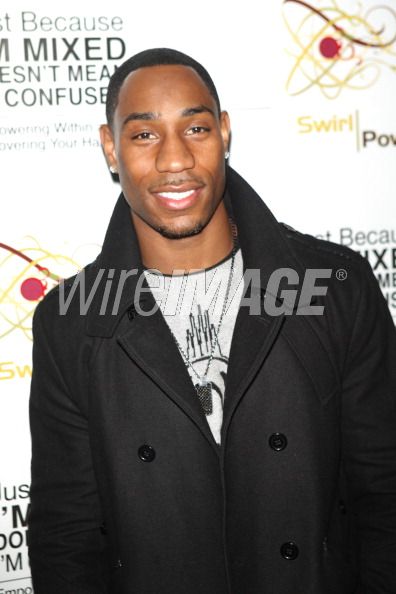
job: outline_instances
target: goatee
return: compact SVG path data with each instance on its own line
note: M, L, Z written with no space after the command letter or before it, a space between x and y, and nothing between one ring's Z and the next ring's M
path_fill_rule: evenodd
M200 222L196 224L193 228L186 229L179 231L174 230L164 227L159 226L153 228L164 237L168 239L173 239L175 240L182 239L194 236L198 234L203 230L206 225Z

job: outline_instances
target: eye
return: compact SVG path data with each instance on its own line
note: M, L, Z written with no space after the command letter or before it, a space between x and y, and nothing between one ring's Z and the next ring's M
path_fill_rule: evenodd
M150 132L144 131L146 132L141 132L132 136L132 140L151 140L155 138L154 134Z
M202 134L210 131L210 128L203 126L193 126L187 130L187 135L189 135Z

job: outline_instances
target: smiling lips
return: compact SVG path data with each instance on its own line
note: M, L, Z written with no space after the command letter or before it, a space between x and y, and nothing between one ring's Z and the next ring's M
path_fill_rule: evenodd
M159 196L159 197L163 197L167 199L176 200L178 201L188 197L192 195L195 191L195 189L192 189L187 191L181 192L162 192Z
M202 188L200 187L196 187L185 190L161 191L153 193L161 202L165 207L176 210L186 208L192 205L197 198Z

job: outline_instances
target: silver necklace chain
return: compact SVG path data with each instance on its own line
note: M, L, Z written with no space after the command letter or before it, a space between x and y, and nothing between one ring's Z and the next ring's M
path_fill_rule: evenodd
M198 383L195 387L199 398L204 410L205 414L212 414L212 389L211 382L206 378L213 360L216 347L218 343L219 335L228 302L234 270L237 240L236 242L237 234L236 225L231 219L230 222L233 239L233 245L230 269L227 285L226 292L220 317L215 334L214 338L211 342L211 350L204 374L200 376L195 369L188 356L180 344L169 325L169 327L171 334L186 364L192 371L198 379Z
M215 349L217 345L219 332L222 324L228 301L229 294L233 275L235 258L235 254L233 250L232 256L228 282L222 310L215 334L214 340L211 343L211 351L203 377L206 377L213 359ZM186 364L190 367L199 380L201 377L194 368L183 348L178 341L171 329L170 331L178 347L178 348L184 359Z

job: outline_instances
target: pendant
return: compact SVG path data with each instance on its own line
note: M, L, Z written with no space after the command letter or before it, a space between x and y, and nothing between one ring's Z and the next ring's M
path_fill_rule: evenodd
M205 414L205 415L209 415L213 412L212 389L212 385L210 381L205 377L201 377L195 387L197 393Z

